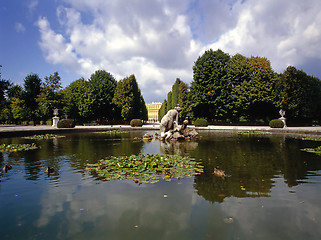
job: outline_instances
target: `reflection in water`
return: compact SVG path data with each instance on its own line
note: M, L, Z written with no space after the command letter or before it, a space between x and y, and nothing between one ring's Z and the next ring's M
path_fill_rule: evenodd
M159 141L160 147L160 152L161 154L180 155L185 155L193 150L197 148L198 144L196 141Z
M319 200L321 196L321 162L319 156L299 151L300 149L317 143L304 141L283 135L259 136L239 136L233 133L217 133L201 132L202 138L195 142L162 142L155 140L149 142L137 141L134 137L142 137L146 132L134 131L128 133L114 136L103 134L67 134L65 138L35 141L41 148L35 151L15 153L2 153L0 157L1 164L11 164L13 169L0 175L0 210L2 217L0 221L0 231L1 239L320 239L321 204ZM146 184L138 185L130 181L115 181L101 182L84 170L87 163L93 163L108 155L126 155L138 153L187 155L203 163L205 172L195 177L167 182L162 181L156 184ZM213 174L214 168L223 169L227 175L224 179ZM24 143L29 141L19 138L3 139L4 142ZM43 171L48 166L55 167L55 172L48 177Z

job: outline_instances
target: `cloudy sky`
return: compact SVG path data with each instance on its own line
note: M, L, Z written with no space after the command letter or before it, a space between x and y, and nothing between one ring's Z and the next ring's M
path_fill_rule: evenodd
M134 73L146 102L163 101L175 80L179 78L188 84L192 81L192 68L197 58L210 48L214 50L221 49L232 56L238 52L246 56L259 56L268 58L276 72L283 72L289 64L321 79L321 0L168 0L10 0L0 0L0 61L2 78L20 84L29 73L37 73L42 79L58 70L64 87L81 77L87 78L99 68L111 72L118 81Z

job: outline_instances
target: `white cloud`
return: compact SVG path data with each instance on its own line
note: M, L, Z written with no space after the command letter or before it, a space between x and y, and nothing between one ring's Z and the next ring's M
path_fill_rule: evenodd
M192 67L197 58L207 49L211 48L215 50L219 48L232 55L240 53L246 56L258 56L267 57L276 71L283 71L287 65L304 65L313 58L321 60L321 49L319 45L321 38L321 31L319 27L321 23L321 7L318 0L308 0L303 2L299 0L263 0L259 1L251 0L231 0L227 1L217 0L192 1L186 0L175 1L163 0L156 1L144 0L127 1L123 0L112 0L108 1L98 0L87 1L83 0L62 0L67 3L57 7L57 21L61 26L52 29L46 17L39 18L38 24L41 35L40 45L48 62L62 65L71 72L88 78L96 69L103 69L112 73L119 80L134 73L144 96L146 102L155 101L162 101L177 77L188 83L192 80Z
M191 81L193 60L198 57L201 46L192 39L192 34L185 15L179 14L177 9L171 8L165 3L142 0L134 4L132 2L114 1L103 2L99 1L69 1L73 8L67 8L61 5L57 9L57 19L65 31L59 33L51 28L47 18L40 18L38 24L41 35L40 45L48 62L65 66L69 70L88 78L96 69L103 69L110 72L119 79L135 74L146 101L158 100L162 101L177 77L187 81ZM92 14L92 20L89 24L82 21L82 12L85 8Z
M321 26L321 6L319 1L300 1L286 0L282 1L274 0L265 0L259 1L249 0L238 6L239 17L236 26L223 33L217 42L205 46L205 48L211 48L215 49L220 48L224 51L231 54L240 53L249 56L254 55L267 57L271 62L273 68L277 71L282 72L289 65L302 65L311 58L321 58L321 49L319 44L321 41L321 29L316 26Z

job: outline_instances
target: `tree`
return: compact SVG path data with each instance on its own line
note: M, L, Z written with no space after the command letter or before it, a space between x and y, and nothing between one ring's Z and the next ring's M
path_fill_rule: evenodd
M167 113L167 103L166 99L165 99L162 104L161 107L158 112L158 120L161 121L161 120L166 113Z
M36 101L37 101L39 105L39 109L38 113L40 118L44 120L47 120L51 118L53 109L55 108L59 108L59 110L62 106L62 95L61 91L62 88L61 83L61 79L57 71L54 74L49 76L50 77L45 77L45 81L43 82L43 86L40 91L40 93L37 97Z
M1 74L1 70L0 72L0 120L7 120L8 116L7 118L8 113L7 108L6 94L8 89L12 84L10 81L2 79ZM2 67L0 64L0 68Z
M172 92L170 92L172 91L168 92L167 97L167 106L166 107L167 111L171 110L172 108Z
M301 70L297 70L294 66L289 66L282 75L277 87L281 89L280 94L282 97L280 104L280 106L286 110L286 117L293 121L298 121L311 122L312 120L316 120L321 121L320 115L321 109L321 83L320 79L308 75Z
M89 80L89 83L92 90L93 96L95 96L94 112L94 116L98 119L105 121L112 120L115 113L115 107L112 102L114 95L117 83L113 75L109 73L104 70L98 70L93 74L92 74Z
M204 117L210 121L217 120L223 120L227 118L231 110L231 100L230 95L231 91L231 87L228 81L227 74L227 64L230 58L230 56L221 50L214 51L211 49L206 51L202 56L197 59L193 68L193 80L191 86L191 98L194 115L196 117Z
M26 119L35 121L37 117L38 104L36 100L37 96L40 94L41 86L41 80L37 74L28 74L24 81L24 90L23 99L25 102L27 110L27 114Z
M190 102L190 94L188 85L182 81L180 81L178 85L178 99L177 101L180 106L182 110L179 115L180 120L181 122L187 117L189 117L191 119L193 118L191 105Z
M11 84L8 89L7 92L7 106L3 113L2 119L4 119L9 122L19 122L25 119L26 113L25 109L26 109L25 103L23 99L23 90L21 86L15 84Z
M66 116L66 118L70 118L75 119L82 122L87 120L93 118L93 111L95 99L91 88L89 82L84 79L85 78L80 78L72 83L63 90L64 102L64 106L63 111Z
M246 57L240 54L235 54L237 55L232 56L229 61L227 67L227 76L229 84L233 87L239 86L240 85L244 82L249 82L250 80L250 70L249 59Z
M132 75L126 78L125 78L117 83L113 100L113 103L117 105L121 110L121 116L124 122L129 123L131 119L140 118L138 119L147 120L148 119L146 106L140 90L137 83L135 76Z
M277 114L277 99L274 92L277 76L272 69L270 63L266 58L258 57L245 58L244 56L238 54L231 58L228 64L228 72L229 80L232 86L232 96L234 105L233 110L234 118L244 116L254 121L257 119L263 119L267 122Z
M24 100L17 98L13 97L11 100L10 106L12 114L14 121L22 122L21 121L26 118L27 112L27 108Z
M177 106L178 102L179 92L178 94L179 89L177 88L179 88L179 84L181 81L178 77L172 87L172 98L171 109L173 109Z

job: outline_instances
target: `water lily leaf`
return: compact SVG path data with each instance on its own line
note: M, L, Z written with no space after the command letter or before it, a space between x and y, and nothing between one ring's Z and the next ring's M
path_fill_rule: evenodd
M92 164L87 164L86 170L95 171L101 178L106 180L113 179L127 179L132 180L138 183L155 183L162 179L169 181L174 178L179 179L185 177L190 177L194 175L201 174L203 171L203 166L199 163L188 157L168 155L159 155L142 154L138 155L124 156L117 157L111 156L107 158L99 160L99 162ZM105 166L102 168L97 166Z

